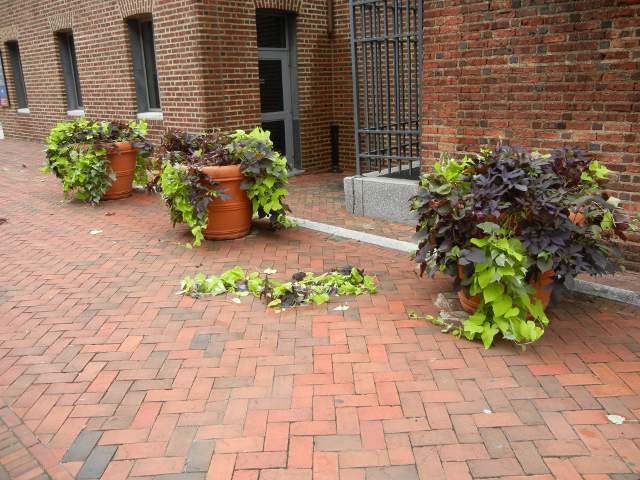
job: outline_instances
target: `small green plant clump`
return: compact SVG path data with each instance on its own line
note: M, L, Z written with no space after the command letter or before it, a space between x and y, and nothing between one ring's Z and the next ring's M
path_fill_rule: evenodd
M247 274L241 267L237 266L217 276L207 276L203 273L199 273L193 277L186 276L181 283L181 289L179 293L197 298L204 295L219 295L227 293L239 296L243 296L251 294L266 302L269 307L283 308L312 303L318 305L328 302L331 296L360 295L367 292L373 294L377 292L374 278L364 274L364 272L356 267L348 266L318 275L308 272L299 272L293 275L288 282L280 282L269 277L277 271L268 269L261 273L256 271Z
M147 184L147 159L153 147L145 138L148 126L144 120L131 122L127 124L107 121L93 121L82 117L75 120L58 123L50 132L47 140L46 159L42 171L46 173L52 173L61 180L65 196L74 191L75 198L96 205L115 180L115 175L108 164L107 155L110 150L115 148L114 144L120 142L131 142L132 146L138 151L134 182L143 185Z
M470 243L484 255L484 261L477 261L474 265L475 269L470 278L468 286L471 296L480 295L480 304L476 311L464 322L464 336L471 341L480 337L486 349L490 347L496 335L500 333L504 339L511 340L518 344L526 344L537 340L542 336L549 321L540 301L533 301L533 289L526 280L528 269L532 264L519 239L510 237L508 232L494 223L486 222L477 226L486 236L471 239Z

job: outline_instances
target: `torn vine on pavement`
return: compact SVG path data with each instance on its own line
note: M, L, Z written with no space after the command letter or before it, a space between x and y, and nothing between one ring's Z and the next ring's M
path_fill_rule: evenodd
M253 271L247 274L241 267L237 266L218 276L214 275L208 276L203 273L199 273L192 277L187 276L182 280L180 294L198 298L204 295L212 295L231 294L239 297L251 294L267 303L269 307L284 308L312 303L318 305L328 302L331 296L360 295L366 293L375 294L377 290L374 277L364 274L364 271L356 267L348 266L317 275L310 272L299 272L294 274L289 281L281 282L270 277L278 271L271 269L267 269L262 272Z

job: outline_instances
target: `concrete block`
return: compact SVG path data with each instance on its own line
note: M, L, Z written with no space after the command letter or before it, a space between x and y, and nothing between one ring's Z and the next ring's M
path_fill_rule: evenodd
M393 221L398 223L413 224L417 223L417 215L410 211L410 204L409 199L417 192L418 180L411 180L386 177L374 172L358 177L347 177L344 180L346 210L356 215Z
M345 207L348 212L354 213L354 177L344 177L343 182L345 197Z

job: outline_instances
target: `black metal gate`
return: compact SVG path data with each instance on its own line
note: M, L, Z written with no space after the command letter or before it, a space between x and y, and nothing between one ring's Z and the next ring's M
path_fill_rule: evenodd
M360 175L363 169L374 170L388 169L388 174L405 172L412 175L420 164L420 137L423 25L423 0L349 0L350 17L355 133L356 175Z

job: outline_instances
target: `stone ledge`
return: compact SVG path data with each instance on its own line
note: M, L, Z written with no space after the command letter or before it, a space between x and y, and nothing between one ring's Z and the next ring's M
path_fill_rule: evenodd
M359 176L344 177L345 203L347 211L358 216L363 216L387 220L397 223L416 225L418 215L410 210L409 199L417 193L418 181L398 178L385 177L375 172Z

